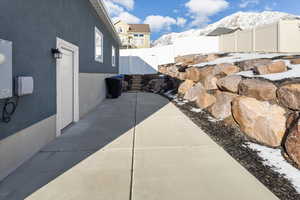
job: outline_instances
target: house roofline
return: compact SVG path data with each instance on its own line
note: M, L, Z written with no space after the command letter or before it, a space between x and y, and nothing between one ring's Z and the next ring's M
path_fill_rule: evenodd
M122 44L118 34L110 17L109 16L107 9L103 1L104 0L89 0L91 4L92 4L98 15L104 22L108 28L109 30L113 35L114 39L116 39L116 40L121 47Z

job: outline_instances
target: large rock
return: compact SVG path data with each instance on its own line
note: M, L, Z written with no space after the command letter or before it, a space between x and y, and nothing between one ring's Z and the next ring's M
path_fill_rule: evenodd
M277 105L272 105L265 101L266 102L259 101L253 98L245 97L238 97L233 101L232 106L233 117L239 125L242 131L251 138L255 140L268 146L275 147L280 146L286 130L286 123L285 110L281 107Z
M224 91L228 91L233 93L237 93L238 92L238 88L240 81L241 83L242 78L241 76L235 75L230 75L232 76L228 76L221 79L217 81L217 85L220 89Z
M275 100L276 98L276 93L277 87L273 84L267 81L260 80L254 79L245 79L247 80L242 80L239 85L239 94L245 96L256 98L256 99L264 101Z
M300 64L300 58L296 58L291 60L291 64L296 64L294 65L299 64Z
M217 56L211 55L206 55L196 54L192 54L190 55L180 56L175 58L175 62L178 63L185 65L193 65L205 62L211 61L217 58L215 57Z
M164 66L162 65L158 67L158 71L163 74L167 74L167 66Z
M233 99L237 97L237 95L231 93L225 92L217 92L216 97L216 102L210 109L210 111L213 116L218 119L224 119L231 116L231 101L232 103Z
M213 90L218 89L217 84L218 79L214 76L213 75L209 75L205 77L200 81L203 85L206 90Z
M214 67L212 66L208 66L210 67L205 67L201 68L197 67L191 67L186 70L187 76L186 74L186 78L194 81L195 82L199 82L199 81L204 79L206 77L212 75L214 75Z
M166 86L165 83L164 79L153 79L151 80L150 80L147 86L147 90L155 93L158 93L164 90L165 86Z
M221 63L223 64L219 64L215 66L215 74L219 74L230 75L237 73L240 71L240 68L232 64L228 63Z
M178 93L181 95L185 95L187 91L191 89L195 84L192 80L186 80L179 86L178 91Z
M220 57L216 54L208 54L206 57L206 62L210 62L215 60L219 58Z
M176 78L178 75L179 71L177 70L179 70L179 66L173 65L169 67L168 66L168 70L167 74L172 77Z
M201 83L198 83L195 85L185 93L184 99L188 100L188 101L192 102L197 100L197 98L200 94L205 92L206 94L206 91Z
M204 90L205 91L200 92L197 97L196 103L199 108L203 109L207 108L212 105L216 102L216 98L212 95L208 93Z
M287 153L292 160L300 167L300 121L298 121L290 131L290 132L287 137L285 144L285 146Z
M261 75L269 74L278 73L284 72L288 70L286 65L285 62L281 61L276 61L268 64L255 66L254 71L256 74Z
M178 72L177 74L177 78L180 80L186 80L187 74L186 72Z
M280 102L280 103L289 108L293 110L300 110L300 83L291 83L293 84L288 84L283 86L278 89L277 93L278 99Z
M253 70L255 67L260 66L268 65L269 64L273 62L269 59L251 59L253 60L248 60L239 62L238 65L241 69L242 71L246 71Z

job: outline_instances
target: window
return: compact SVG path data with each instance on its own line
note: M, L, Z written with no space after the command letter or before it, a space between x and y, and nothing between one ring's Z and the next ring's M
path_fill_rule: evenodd
M140 34L139 37L144 37L144 34Z
M138 34L134 34L134 37L139 37L139 35Z
M115 67L116 65L116 50L114 46L112 46L112 66Z
M122 27L119 27L119 32L122 33L123 32Z
M95 60L99 62L103 62L103 35L95 26Z

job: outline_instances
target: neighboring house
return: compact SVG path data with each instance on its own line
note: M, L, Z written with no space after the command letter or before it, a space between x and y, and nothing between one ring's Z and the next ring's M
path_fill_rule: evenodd
M104 6L102 0L0 0L0 38L4 44L12 44L12 58L1 56L1 40L0 44L0 75L2 66L7 67L11 64L12 76L7 80L8 90L1 89L8 95L12 88L8 88L16 76L26 76L33 77L34 83L34 90L32 94L16 98L11 98L12 102L17 102L17 108L9 123L2 122L0 116L0 180L5 177L43 147L61 134L62 129L77 121L87 113L95 108L106 96L105 78L119 73L119 47L121 43L112 23ZM0 113L2 117L3 104L11 99L5 99L0 99ZM53 53L57 56L62 58L56 60ZM6 77L11 74L7 73Z
M150 41L151 35L150 26L147 24L128 24L124 22L119 20L114 24L122 42L122 47L125 48L150 48Z
M220 36L226 34L230 34L235 32L239 30L243 30L240 28L232 29L224 27L219 27L217 28L211 32L206 35L209 36Z

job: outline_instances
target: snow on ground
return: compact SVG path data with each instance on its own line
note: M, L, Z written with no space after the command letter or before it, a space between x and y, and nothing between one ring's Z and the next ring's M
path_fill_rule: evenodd
M264 53L231 53L226 57L222 57L210 62L202 63L194 65L194 66L199 67L203 67L207 65L215 65L225 63L232 63L244 61L249 60L265 58L272 58L280 56L288 56L293 54L272 53L268 53L270 54Z
M200 113L202 112L202 109L197 108L193 107L190 109L191 112Z
M265 75L256 75L251 71L245 71L237 73L237 75L240 75L245 77L256 78L258 77L267 79L272 81L283 80L281 79L292 78L296 78L300 77L300 65L294 65L290 64L290 62L285 60L287 64L287 65L290 69L288 71L280 73L269 74Z
M174 99L177 98L177 94L174 94L173 96L173 94L175 90L171 90L163 94L166 96L170 98L170 99Z
M209 65L213 65L225 63L233 63L238 62L255 59L270 58L272 58L280 56L284 56L293 55L293 54L272 53L269 54L257 53L232 53L227 57L220 58L210 62L202 63L193 66L202 67ZM272 81L276 81L288 78L296 78L300 77L300 65L295 65L291 64L289 60L282 60L278 59L273 61L284 61L288 67L289 69L288 71L280 73L269 74L265 75L256 75L251 71L243 71L236 74L236 75L240 75L245 77L254 78L258 78L258 77L267 79Z
M300 194L300 171L287 162L282 155L280 149L274 149L259 145L254 143L248 142L247 141L246 146L255 151L257 151L259 156L264 159L264 163L265 165L270 167L275 171L283 175L289 180L291 181L298 193L299 192Z

